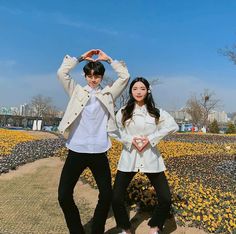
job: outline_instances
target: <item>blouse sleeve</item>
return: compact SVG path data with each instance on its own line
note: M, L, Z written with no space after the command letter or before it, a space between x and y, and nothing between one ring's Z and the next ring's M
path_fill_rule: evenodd
M172 116L170 114L163 110L160 110L160 117L158 125L157 123L157 127L156 131L148 136L147 136L152 147L155 147L160 141L163 138L167 135L175 132L179 130L179 127Z
M121 112L122 108L117 112L116 116L116 120L118 128L119 129L111 133L109 133L109 135L122 143L126 148L129 152L131 150L133 138L131 135L127 134L126 130L122 124L122 114Z

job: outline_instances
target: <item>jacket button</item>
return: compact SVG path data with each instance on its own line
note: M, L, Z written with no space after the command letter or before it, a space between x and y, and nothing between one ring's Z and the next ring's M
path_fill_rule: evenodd
M83 104L80 105L83 106Z
M74 114L77 115L77 113Z
M70 122L67 122L67 124L70 124Z

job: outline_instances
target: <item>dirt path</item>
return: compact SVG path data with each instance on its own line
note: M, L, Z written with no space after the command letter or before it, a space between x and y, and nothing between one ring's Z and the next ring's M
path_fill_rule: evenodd
M47 234L51 233L56 234L64 234L68 233L66 227L63 216L57 201L57 192L58 182L63 162L58 158L48 158L36 161L20 167L17 170L0 176L0 234ZM98 191L92 188L87 184L83 184L80 180L75 187L75 199L80 209L82 221L85 225L89 221L92 216L97 200ZM147 222L149 218L146 213L138 214L131 212L129 217L133 218L133 223L136 228L136 234L143 234L147 233ZM193 228L176 227L174 220L169 220L167 224L167 230L163 233L184 234L204 234L205 232L201 230ZM115 221L111 211L106 224L106 234L114 234L119 232L115 227Z

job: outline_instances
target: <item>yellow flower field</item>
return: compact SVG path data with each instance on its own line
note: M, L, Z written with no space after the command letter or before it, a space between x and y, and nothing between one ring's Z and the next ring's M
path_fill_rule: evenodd
M173 201L173 212L180 225L187 225L202 228L211 233L232 233L236 228L236 202L235 187L229 191L225 191L219 188L212 186L216 177L212 177L210 170L212 168L206 168L205 172L209 171L209 175L202 175L205 180L213 180L208 184L201 180L201 176L197 176L191 179L187 176L178 173L178 168L171 167L166 173L172 193ZM179 167L178 160L182 158L187 158L191 166L187 169L191 172L192 168L190 167L195 165L197 158L205 157L207 161L214 159L217 155L223 160L229 157L233 158L236 153L236 141L224 143L220 139L215 143L191 142L165 141L161 141L158 146L159 149L162 154L168 169L168 163L170 159L174 161L177 167ZM132 206L137 205L144 209L150 209L156 204L155 193L148 180L144 174L138 172L128 188L128 200ZM112 176L112 181L114 182L116 172L116 168L122 148L121 142L113 141L113 145L108 154ZM97 187L89 169L83 173L83 178L93 186ZM223 184L226 177L216 175L218 179L216 183L221 179ZM178 134L176 134L176 139L178 138Z
M194 155L198 155L219 154L226 154L233 155L236 151L236 143L218 144L195 143L185 142L174 142L170 141L166 142L162 141L159 144L159 148L163 158L174 157L189 156Z
M167 169L166 174L171 190L173 203L172 207L173 213L179 225L187 225L201 228L210 233L232 233L236 232L236 188L235 184L236 178L235 170L236 148L236 136L204 134L174 134L169 138L161 141L158 146L159 150L164 158ZM127 196L127 200L132 207L137 206L144 210L150 210L156 205L155 192L149 181L143 173L137 173L129 186ZM14 146L22 142L36 140L38 139L24 132L7 130L0 130L0 148L1 156L9 155ZM113 183L115 178L118 162L122 148L122 144L113 139L112 146L108 153ZM91 184L92 187L97 187L90 170L87 169L82 175L82 179ZM59 148L54 155L65 159L68 151L65 147Z
M35 140L38 139L35 137L30 135L25 132L12 130L0 129L0 155L6 155L10 154L13 147L19 143L24 142Z

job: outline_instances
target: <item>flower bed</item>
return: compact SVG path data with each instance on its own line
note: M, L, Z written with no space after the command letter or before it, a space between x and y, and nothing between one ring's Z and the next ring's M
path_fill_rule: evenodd
M233 233L236 229L236 205L235 170L236 140L235 136L211 135L189 134L175 134L170 137L160 142L158 147L164 158L167 169L166 174L171 188L173 203L173 212L179 224L197 227L201 228L211 233ZM133 206L137 205L142 209L148 210L153 208L156 203L155 192L145 175L137 172L128 189L127 197L129 204ZM117 164L122 150L122 146L119 142L113 141L113 145L108 155L110 163L112 178L112 182L114 182ZM82 177L95 188L96 184L89 169L83 173Z
M65 141L63 138L45 139L38 139L37 136L32 136L24 132L17 131L11 130L0 130L0 170L0 174L9 172L9 170L15 170L18 166L26 163L35 161L35 160L48 157L57 155L57 151L61 149L64 145Z
M19 131L15 131L11 130L0 129L0 157L2 157L5 155L6 155L10 154L14 146L22 142L26 142L31 141L37 139L37 137L36 136L32 136L24 132Z
M236 164L236 136L197 134L175 134L166 138L159 143L158 147L163 156L167 169L166 173L172 194L173 203L172 208L177 222L181 225L199 227L211 233L234 233L236 230L236 190L235 184L236 178L235 168ZM67 149L63 147L65 142L63 138L38 140L34 137L22 132L5 130L0 130L0 174L16 168L17 166L40 158L52 156L57 156L65 158L67 154ZM139 207L142 209L152 209L156 203L155 192L145 175L141 173L137 173L128 188L127 199L130 205ZM113 145L108 154L113 182L116 174L116 170L122 147L121 143L113 140ZM90 186L97 187L90 170L85 170L81 177L92 185Z

